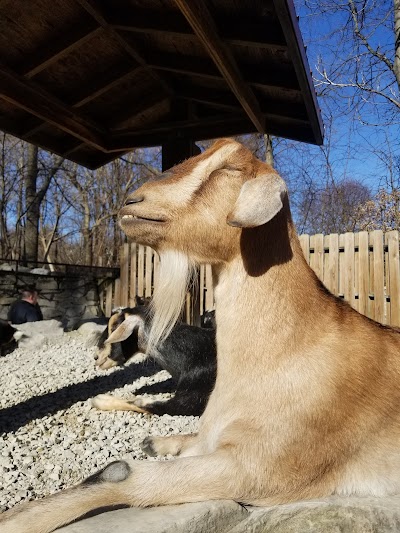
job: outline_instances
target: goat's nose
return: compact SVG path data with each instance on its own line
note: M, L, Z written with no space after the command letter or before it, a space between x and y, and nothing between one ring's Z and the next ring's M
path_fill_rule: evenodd
M125 205L129 205L142 202L144 200L144 196L137 196L135 197L129 198L125 201Z
M96 360L97 361L99 357L98 354L95 354L94 356L94 360Z

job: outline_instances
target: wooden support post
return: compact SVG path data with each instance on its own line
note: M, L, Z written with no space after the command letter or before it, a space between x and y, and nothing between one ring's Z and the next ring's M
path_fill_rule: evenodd
M162 145L162 171L165 171L177 164L188 158L200 153L200 148L190 139L181 139L177 140L169 141Z

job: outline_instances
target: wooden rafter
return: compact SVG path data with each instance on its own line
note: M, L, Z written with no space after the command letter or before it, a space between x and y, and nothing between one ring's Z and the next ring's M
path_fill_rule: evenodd
M113 89L121 83L143 68L142 66L125 65L114 72L110 77L104 78L94 85L85 88L72 102L71 107L75 109L82 107L102 95ZM26 139L37 133L46 127L46 123L37 120L29 121L29 126L24 129L23 138Z
M161 85L170 96L172 95L172 91L169 85L155 72L148 66L146 62L133 46L132 46L115 30L108 24L108 22L92 0L76 0L81 6L84 9L95 19L98 24L110 33L111 33L114 38L136 62L147 69L150 75L154 78L157 83Z
M51 94L38 87L32 82L13 72L5 66L0 66L0 97L16 106L53 125L96 148L104 151L106 143L107 132L96 123L80 115L70 107L66 106Z
M72 33L68 32L61 38L56 39L51 47L47 46L35 54L35 56L28 63L19 68L19 72L23 74L28 78L32 78L33 77L55 63L60 59L81 46L102 30L102 28L96 27L94 24L88 27L87 25L76 30Z
M156 93L151 93L135 101L133 101L128 105L124 106L120 113L113 115L112 122L109 126L111 132L119 129L121 124L133 120L140 115L157 107L162 103L170 99L166 96L161 96Z
M189 0L175 0L175 2L191 26L228 84L257 130L262 133L265 132L265 119L262 114L257 101L251 89L246 84L231 54L219 36L213 20L205 5Z
M127 151L140 146L151 146L160 145L168 140L172 140L176 138L189 137L195 139L201 139L216 138L222 135L222 131L228 132L223 135L234 135L248 131L254 131L254 127L246 115L243 112L229 115L222 115L201 120L192 120L168 122L158 125L148 130L144 129L138 131L122 130L112 136L109 147L109 151Z
M176 91L178 97L194 102L202 103L213 107L229 109L240 110L240 106L236 98L229 91L211 91L194 86L177 84ZM258 98L262 112L266 115L272 115L292 118L303 121L307 121L307 115L302 105L295 103L283 102L285 103L259 96Z
M168 53L156 53L149 51L145 54L147 62L153 69L181 74L191 76L195 76L219 80L224 78L213 62L208 58L197 58L189 56L184 56ZM273 87L293 91L299 94L300 90L295 75L289 70L284 70L281 65L280 71L276 72L273 65L265 65L264 69L251 69L245 66L241 69L244 82L248 84L260 87Z
M297 21L293 3L285 0L273 0L274 6L286 40L291 49L291 56L295 72L305 101L309 112L309 119L317 144L322 144L323 140L323 127L321 115L318 111L318 105L313 85L311 73L309 69L304 46L303 45L300 30Z
M178 12L165 12L160 14L153 11L134 8L134 13L122 12L116 9L111 9L107 17L110 25L116 30L137 33L172 35L176 34L196 38L191 27L183 15ZM242 46L254 46L261 48L283 51L287 50L285 39L278 25L271 21L243 20L239 21L225 17L216 21L222 39L230 44Z

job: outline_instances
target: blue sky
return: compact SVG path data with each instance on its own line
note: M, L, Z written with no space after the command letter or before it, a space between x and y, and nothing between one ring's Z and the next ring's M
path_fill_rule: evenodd
M330 160L334 169L335 179L354 178L365 183L375 190L382 186L387 178L387 170L383 161L387 156L400 157L400 112L391 104L381 97L374 97L373 102L366 101L362 104L361 113L355 113L355 104L350 100L354 94L353 89L343 89L331 94L328 98L320 97L319 102L327 128L332 128L331 134L326 135L325 150L329 147ZM318 76L318 64L321 69L321 60L336 81L341 82L346 80L357 62L361 65L366 64L369 56L365 47L360 46L356 55L352 54L353 45L348 36L350 29L350 18L343 9L348 1L328 0L319 0L314 2L306 2L298 0L295 5L300 19L300 27L307 50L309 65L314 76ZM394 54L393 3L388 0L377 1L375 8L372 1L362 3L356 0L356 4L367 6L371 11L366 13L366 21L372 21L368 31L370 42L382 52L392 59ZM377 87L394 91L395 96L400 100L394 76L380 67L380 62L376 62L377 66L373 66L367 71ZM309 148L316 158L320 159L320 149ZM334 67L342 63L342 69L335 72ZM347 56L352 57L352 61L344 62ZM379 22L373 33L371 27ZM334 117L331 125L329 116Z

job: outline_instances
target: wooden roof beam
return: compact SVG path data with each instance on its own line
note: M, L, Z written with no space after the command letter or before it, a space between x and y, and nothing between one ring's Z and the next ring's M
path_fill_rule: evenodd
M220 80L224 78L213 62L208 58L196 58L189 56L181 56L173 54L149 51L145 54L147 62L153 69L191 76L197 76L212 79ZM271 87L293 91L300 94L300 89L297 82L296 76L288 70L286 72L281 69L277 73L274 69L273 65L267 66L262 71L248 68L241 68L243 78L246 83L254 86Z
M137 63L146 68L149 73L157 83L161 85L170 96L174 96L171 88L159 74L151 69L143 58L134 47L129 44L116 30L111 27L106 19L92 0L76 0L81 6L84 9L93 17L100 26L110 33L113 37L125 50Z
M112 136L109 146L109 151L129 151L136 147L153 146L161 145L169 140L189 137L196 140L216 138L223 136L230 136L246 132L255 131L254 125L243 112L234 114L212 117L201 121L195 120L191 120L159 124L153 128L145 129L139 131L133 130L122 130Z
M19 72L29 79L41 72L74 50L78 48L91 39L103 29L94 24L90 25L86 25L79 28L73 32L69 31L64 35L52 41L52 45L42 49L35 53L28 63L17 69Z
M175 2L191 26L224 78L226 82L239 101L248 116L258 132L265 133L265 119L261 112L256 98L251 90L244 81L233 57L219 36L213 20L204 3L198 3L191 0L175 0Z
M104 151L107 137L107 132L94 122L80 115L70 107L66 106L52 95L41 89L31 82L13 72L4 66L0 65L0 97L14 105L70 134L93 147L100 150Z
M149 10L134 9L134 13L123 12L112 8L107 16L110 26L117 30L136 33L182 35L196 38L190 25L181 13L164 10L162 14ZM231 44L285 51L287 47L284 36L281 31L279 25L271 21L258 22L253 20L237 20L227 17L220 18L216 22L222 39Z
M196 86L191 86L187 84L177 84L176 89L177 97L187 100L204 104L223 109L232 109L237 111L241 109L236 98L229 91L221 91L202 89ZM307 114L304 109L303 105L291 102L284 102L274 100L258 95L258 98L263 114L272 116L274 115L303 121L307 121Z
M323 143L323 133L324 129L315 92L310 69L307 58L293 3L286 0L272 0L286 40L291 51L291 57L306 106L309 111L309 119L312 130L314 134L314 142L320 145Z
M140 66L131 66L125 66L118 71L118 75L115 71L114 76L101 80L101 83L96 84L82 92L77 98L72 101L72 108L77 109L87 104L106 93L117 86L138 71L144 67ZM24 140L37 133L46 127L46 124L39 120L29 120L28 125L23 133Z

